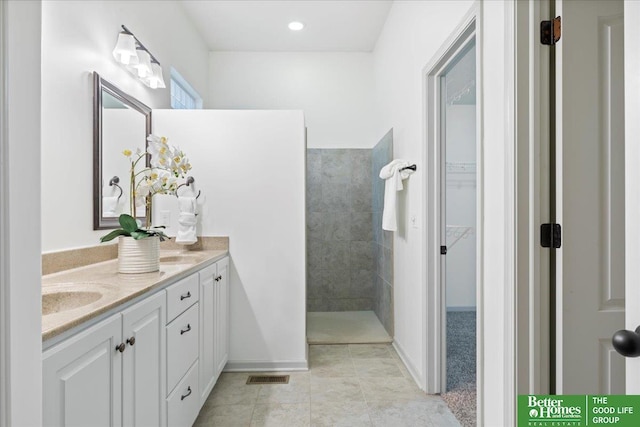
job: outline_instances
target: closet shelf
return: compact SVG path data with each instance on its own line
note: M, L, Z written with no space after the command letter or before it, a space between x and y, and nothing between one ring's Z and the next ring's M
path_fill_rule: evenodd
M445 167L446 165L446 173L454 173L475 174L476 172L476 162L446 162Z
M450 249L459 241L462 239L466 239L473 234L473 227L469 226L451 225L446 225L447 248ZM452 241L448 241L451 237Z

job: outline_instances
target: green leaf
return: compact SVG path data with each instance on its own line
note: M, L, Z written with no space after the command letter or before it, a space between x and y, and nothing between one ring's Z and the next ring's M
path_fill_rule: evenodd
M122 235L128 236L130 234L125 231L126 230L121 229L117 229L112 231L106 235L100 238L100 242L105 242L113 240L114 238L119 236Z
M119 217L119 222L122 228L129 233L131 233L137 230L138 229L138 225L135 219L131 216L127 214L121 214Z
M138 240L146 238L150 236L146 231L134 231L130 233L132 238L133 237L136 240Z

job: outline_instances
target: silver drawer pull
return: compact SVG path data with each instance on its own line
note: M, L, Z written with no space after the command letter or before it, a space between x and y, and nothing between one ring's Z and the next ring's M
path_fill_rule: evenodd
M183 300L191 297L191 294L189 290L187 293L188 294L182 295L180 297L181 302Z
M181 400L185 400L184 399L192 394L192 390L191 390L190 386L189 386L186 394L181 396Z
M190 324L188 324L186 329L182 329L180 332L181 335L183 335L183 334L188 332L191 331L191 327Z

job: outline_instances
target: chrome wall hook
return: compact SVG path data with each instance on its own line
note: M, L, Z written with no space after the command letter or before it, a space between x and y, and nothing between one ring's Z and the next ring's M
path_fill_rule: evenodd
M118 184L120 180L118 176L114 176L109 182L109 186L113 186L115 185L120 191L120 195L119 193L118 200L119 200L123 194L123 190L119 184Z
M182 187L183 186L189 186L195 182L195 180L192 176L188 176L185 183L181 184L176 188L175 193L176 197L180 197L178 195L178 189ZM196 198L197 199L200 197L201 191L199 190L197 195Z

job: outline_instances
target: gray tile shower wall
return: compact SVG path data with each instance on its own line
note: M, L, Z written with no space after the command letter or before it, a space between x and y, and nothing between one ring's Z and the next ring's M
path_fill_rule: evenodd
M308 311L343 311L374 310L376 290L374 284L375 268L372 202L372 150L362 149L307 149L307 307Z
M390 336L394 337L393 310L393 232L382 230L382 215L384 200L384 192L385 182L379 178L379 170L393 159L393 130L390 130L372 150L372 227L374 254L374 311Z

